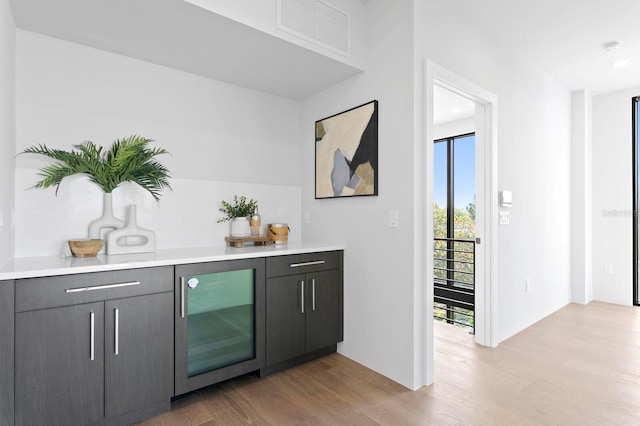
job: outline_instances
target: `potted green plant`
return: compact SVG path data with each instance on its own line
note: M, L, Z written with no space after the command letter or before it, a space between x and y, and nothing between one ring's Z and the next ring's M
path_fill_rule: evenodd
M105 228L120 228L124 226L124 222L114 217L112 211L112 191L124 182L134 182L146 190L158 201L162 190L166 188L172 189L169 182L170 175L168 169L154 158L159 155L168 153L164 148L151 148L147 146L154 140L134 135L127 138L114 141L108 150L89 141L73 146L71 151L50 148L43 144L32 146L24 150L21 154L41 154L57 161L42 168L38 174L43 178L35 184L34 188L48 188L54 186L57 194L60 185L64 178L77 174L83 174L100 187L104 193L103 216L89 225L89 238L100 238L100 229Z
M226 215L218 220L218 223L222 222L231 221L231 237L242 237L249 236L250 234L249 216L254 212L258 204L256 200L250 199L248 202L246 197L234 195L233 201L230 203L224 200L221 202L222 206L219 210Z

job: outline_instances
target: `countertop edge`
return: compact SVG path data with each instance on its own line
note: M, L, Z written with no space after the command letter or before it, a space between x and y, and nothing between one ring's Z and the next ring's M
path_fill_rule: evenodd
M52 256L16 258L9 262L0 272L0 281L39 277L133 269L229 260L288 255L340 250L345 250L344 245L307 242L290 242L282 245L260 246L249 246L242 248L237 248L221 246L184 248L158 250L152 253L147 253L120 255L100 255L90 258L83 258Z

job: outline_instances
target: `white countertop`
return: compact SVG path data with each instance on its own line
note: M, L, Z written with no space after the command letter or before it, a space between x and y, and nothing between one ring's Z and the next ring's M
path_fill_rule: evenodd
M241 248L218 246L158 250L153 253L148 253L117 255L100 255L89 258L63 257L57 256L16 258L0 270L0 280L8 280L26 278L118 270L217 261L296 254L324 251L344 250L344 246L305 242L289 242L283 245L259 246L248 246Z

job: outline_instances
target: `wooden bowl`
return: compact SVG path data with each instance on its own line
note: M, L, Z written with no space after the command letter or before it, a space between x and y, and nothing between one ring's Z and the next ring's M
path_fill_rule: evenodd
M68 242L70 249L74 256L82 258L87 257L95 257L100 250L103 246L104 241L101 239L87 239L83 240L69 240Z

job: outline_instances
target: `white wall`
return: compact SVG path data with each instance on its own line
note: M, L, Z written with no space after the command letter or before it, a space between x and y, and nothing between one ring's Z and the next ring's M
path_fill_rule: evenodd
M626 305L633 304L632 275L632 114L631 98L640 94L640 86L593 97L592 105L593 111L593 194L592 198L593 230L593 295L595 300ZM605 265L611 265L612 274L605 273Z
M423 194L414 194L414 176L420 176L421 160L414 161L414 145L424 143L424 60L429 59L497 94L499 99L499 186L514 192L511 226L499 229L498 316L495 320L498 342L505 339L570 302L570 203L570 94L557 83L531 67L527 62L491 39L472 22L461 22L456 5L444 0L432 2L397 1L387 2L373 0L367 7L368 71L304 101L303 140L313 140L313 121L373 99L379 99L379 197L319 200L313 198L313 146L309 144L303 148L303 211L310 211L311 223L304 228L305 237L324 236L346 244L345 263L345 342L339 347L342 353L411 388L421 387L421 335L424 304L414 299L423 295L420 260L413 261L419 246L419 223L414 224L413 212L422 201ZM390 209L399 210L401 227L393 229L386 226ZM531 278L532 290L525 293L524 278Z
M114 207L118 216L123 218L126 204L137 200L139 224L157 232L157 248L192 246L223 245L229 224L217 224L219 202L237 193L259 200L264 221L279 221L291 224L293 240L301 238L300 191L299 102L262 93L33 33L19 30L17 57L17 152L33 144L45 143L52 147L67 149L87 139L106 146L117 138L138 134L154 139L156 145L166 148L172 155L159 158L172 171L174 192L165 192L158 206L147 194L122 188L114 192ZM16 257L58 254L65 240L84 236L89 222L100 215L102 203L101 191L85 179L70 178L64 181L56 198L54 190L28 190L36 181L35 170L46 163L45 159L31 155L18 156L16 179Z
M414 387L413 368L414 326L412 302L414 288L413 233L413 110L412 5L411 1L382 2L373 0L367 7L368 71L305 100L302 121L304 146L302 150L303 174L302 210L310 212L311 223L303 225L305 238L322 238L346 244L345 259L345 321L344 340L339 349L341 353L409 387ZM314 200L314 121L364 103L374 99L379 100L379 196ZM387 227L390 209L398 210L400 227L396 228Z
M494 319L497 340L502 341L570 302L570 97L569 92L516 53L505 47L500 40L494 38L471 18L458 13L461 5L443 0L430 2L416 2L416 27L416 73L420 72L424 57L496 94L498 98L498 188L514 191L510 225L498 229L498 295L498 317ZM525 278L530 278L531 292L525 292ZM415 91L421 93L422 87Z
M12 228L12 213L14 205L14 180L16 128L15 119L15 74L16 52L16 31L9 0L0 0L0 213L3 223L0 227L0 268L13 257L14 235Z

